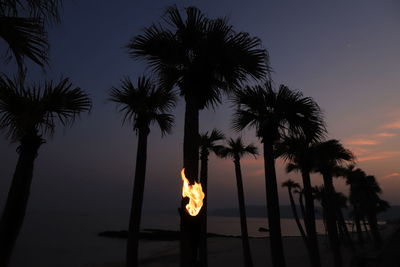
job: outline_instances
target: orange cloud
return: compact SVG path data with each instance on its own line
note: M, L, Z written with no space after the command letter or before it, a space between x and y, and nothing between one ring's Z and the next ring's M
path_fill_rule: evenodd
M377 145L379 142L375 140L369 139L358 138L356 139L350 139L346 141L345 140L345 144L352 145Z
M375 135L378 137L393 137L398 135L393 133L381 132L383 133L379 133Z
M388 129L400 129L400 121L395 121L397 122L394 122L382 125L381 128Z
M361 162L375 160L379 160L383 159L392 158L396 156L400 155L400 151L388 151L384 152L380 152L367 156L365 156L357 158L358 162Z
M354 154L358 156L362 156L363 155L372 153L372 150L359 147L352 147L351 149Z
M383 177L384 178L399 177L400 177L400 173L396 172L392 173L391 173Z
M258 169L260 170L256 170L249 173L248 176L254 177L259 176L265 175L264 174L264 169Z

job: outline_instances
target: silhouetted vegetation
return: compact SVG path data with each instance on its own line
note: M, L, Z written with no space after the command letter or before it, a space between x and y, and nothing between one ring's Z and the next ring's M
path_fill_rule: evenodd
M74 87L68 78L63 79L57 83L50 81L40 85L25 86L22 80L8 78L0 75L0 129L10 141L18 143L18 160L6 202L0 222L0 266L7 266L24 219L28 202L33 173L34 164L39 149L46 141L45 136L51 137L55 131L57 124L64 126L70 126L80 114L89 110L91 106L91 102L87 94L78 87Z
M25 72L24 58L28 58L39 66L45 66L48 62L48 50L49 46L46 29L45 22L52 21L58 22L60 18L59 12L59 8L61 4L61 0L0 0L0 38L6 42L12 55L9 55L8 60L14 57L21 73Z
M226 19L208 19L198 8L192 7L185 8L185 18L176 6L172 6L167 9L163 18L165 26L155 24L144 29L143 34L134 37L127 47L132 57L144 59L160 77L160 84L165 88L177 87L185 101L185 112L183 154L183 165L186 175L191 183L198 181L199 143L199 111L210 106L214 106L220 103L222 92L231 92L239 87L249 76L258 79L266 75L269 70L266 51L261 48L261 43L259 39L242 32L235 32ZM184 211L187 200L182 199L181 231L182 235L181 248L181 266L193 266L198 259L198 246L197 242L199 230L196 225L189 222L197 218L188 218Z
M300 92L291 90L282 84L278 91L274 91L271 82L266 82L265 84L252 87L247 87L246 90L238 91L235 96L234 101L239 107L234 114L233 119L233 128L236 130L241 130L247 127L255 128L257 136L263 145L264 162L266 186L268 219L269 223L271 243L271 253L274 266L285 266L285 260L283 251L280 221L279 201L275 168L275 154L274 147L283 136L291 135L295 136L305 134L310 130L322 128L318 125L322 124L319 107L311 98L303 96ZM316 132L315 136L325 133L321 129L320 132Z
M202 213L202 217L200 239L200 246L199 250L200 256L200 262L201 266L208 266L207 240L207 217L208 189L208 158L211 151L218 155L222 148L222 145L218 145L217 142L225 139L224 134L216 129L212 129L211 133L205 132L207 133L200 134L200 167L201 165L200 174L200 181L202 185L203 191L205 193L205 197L203 201Z
M173 116L165 112L170 111L175 104L175 98L173 94L166 90L157 88L151 80L145 77L140 77L135 85L127 78L124 79L119 87L113 87L110 96L110 101L116 102L119 106L119 111L123 113L123 122L130 123L138 136L136 163L134 185L129 225L126 258L126 267L138 266L138 255L139 235L143 198L146 172L147 150L147 141L150 130L150 124L157 123L163 135L171 131L173 120Z
M321 108L313 99L282 84L274 90L268 52L262 45L261 40L245 32L236 31L227 18L209 18L198 8L190 6L181 11L177 6L169 6L158 23L144 28L141 34L133 37L125 47L132 58L143 60L150 70L153 80L142 75L135 84L128 78L122 79L120 85L111 89L108 100L116 103L125 123L130 124L137 137L137 150L132 199L128 231L111 231L99 233L100 237L127 238L126 267L138 266L139 239L158 240L180 240L180 267L208 266L207 237L221 237L221 235L207 233L208 197L208 163L211 152L219 157L233 159L238 197L244 266L253 266L248 233L241 158L246 155L258 156L258 149L254 144L245 145L241 137L227 140L227 146L218 143L225 139L223 133L215 129L199 135L199 111L219 106L225 94L233 103L232 128L237 132L251 128L262 145L268 220L268 229L260 227L260 231L269 231L272 263L274 267L286 267L286 262L281 233L279 196L275 160L280 158L287 162L286 172L299 172L303 186L290 179L281 184L287 188L292 212L305 246L312 267L321 267L320 247L317 237L315 200L322 206L322 215L335 267L347 266L342 257L342 247L346 246L355 256L354 264L363 264L356 254L366 246L370 234L375 251L382 251L383 241L378 226L378 214L389 208L389 203L381 198L382 191L375 177L356 167L354 154L335 139L327 139L327 131ZM89 97L81 88L73 86L69 78L29 85L24 81L27 73L26 58L42 68L49 64L49 43L46 28L52 23L60 22L61 0L0 0L0 37L9 48L5 64L13 58L18 67L18 78L10 78L0 72L0 129L11 143L17 143L18 160L0 222L0 267L7 267L23 223L29 199L35 161L39 150L55 132L58 126L71 126L81 114L90 110L92 104ZM202 209L198 216L190 216L185 210L186 198L181 200L179 212L181 217L180 231L172 231L149 229L140 231L147 161L147 145L151 126L157 123L162 135L170 133L173 125L172 111L176 102L176 95L182 96L185 105L183 137L183 168L190 183L201 182L205 196ZM349 197L335 190L333 177L344 177L350 190ZM356 244L349 232L343 211L348 207L356 229ZM323 185L317 186L312 183L310 172L323 177ZM298 193L301 217L298 213L293 193Z
M246 155L253 155L254 157L258 154L258 150L253 144L245 145L240 136L236 140L232 139L228 140L228 145L220 150L219 156L225 158L229 158L233 159L235 170L236 180L237 184L239 207L241 228L244 263L246 267L252 267L253 265L248 237L248 233L247 224L244 195L243 182L240 161L241 158Z

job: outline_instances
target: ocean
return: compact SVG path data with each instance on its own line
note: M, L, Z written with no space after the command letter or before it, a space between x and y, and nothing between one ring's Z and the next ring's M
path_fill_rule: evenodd
M127 230L127 214L119 214L115 215L86 213L35 212L27 214L23 228L18 239L10 267L74 267L89 266L93 264L120 262L124 259L125 251L125 240L98 237L98 232L109 230ZM208 232L229 235L240 235L240 219L236 217L228 217L208 216ZM143 214L142 219L142 228L173 230L179 230L179 217L165 214ZM247 218L249 235L255 237L266 237L267 233L257 231L261 227L268 228L267 218ZM281 219L282 232L283 236L299 236L299 232L293 219ZM322 220L317 220L317 232L323 234L324 230Z

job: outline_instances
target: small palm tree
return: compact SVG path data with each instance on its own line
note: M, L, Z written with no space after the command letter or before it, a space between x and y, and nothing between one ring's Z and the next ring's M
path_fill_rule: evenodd
M0 3L0 38L7 43L18 65L20 72L24 72L24 57L28 58L38 65L43 67L48 61L47 53L49 46L44 21L59 21L59 7L61 4L61 0L2 0Z
M132 124L133 128L138 136L138 140L135 175L132 203L129 224L126 259L126 267L138 266L138 255L139 235L143 197L146 171L147 149L147 141L150 130L150 124L156 123L163 134L170 132L173 124L173 116L166 113L175 105L175 98L172 93L161 89L157 89L150 79L143 77L139 77L136 87L129 78L124 78L120 87L113 87L110 96L109 100L119 105L119 111L123 113L123 122L128 122Z
M362 181L366 176L365 172L358 168L356 170L355 165L352 164L345 167L339 168L339 172L341 176L345 177L346 180L346 184L350 186L350 190L349 201L353 208L352 212L354 223L356 227L358 242L361 246L364 242L364 238L361 226L361 222L362 216L361 212L362 198L362 194L363 194L361 185Z
M201 266L205 267L208 265L207 240L207 209L208 203L207 199L208 193L207 194L208 182L208 159L210 152L215 152L213 153L218 154L222 148L222 146L215 143L224 139L224 134L216 129L213 129L210 134L207 132L200 135L200 160L201 164L200 177L200 181L202 185L203 191L206 196L203 201L202 214L202 221L200 241L200 256Z
M271 82L266 82L265 84L252 87L247 87L246 90L238 91L234 98L234 103L238 105L238 108L234 115L233 122L233 128L237 130L241 130L247 127L251 127L256 129L256 134L260 138L263 145L265 175L266 185L268 218L270 230L271 250L272 260L275 267L280 267L285 266L285 260L283 251L280 220L279 202L277 185L275 167L275 160L276 156L273 148L282 137L287 135L291 135L295 136L308 133L309 131L322 128L317 126L322 123L320 116L320 110L317 104L311 98L303 96L301 92L293 91L282 84L277 92L273 90ZM324 131L315 134L316 137Z
M293 196L292 190L295 189L299 189L301 188L300 185L292 180L288 180L282 183L282 187L286 187L288 191L289 197L290 202L293 215L300 232L306 247L308 247L307 237L300 221L297 211L295 202Z
M337 140L330 140L314 144L312 149L315 156L314 165L312 171L321 173L323 177L326 197L326 203L325 212L328 234L331 246L334 256L334 263L335 267L339 267L343 266L342 254L341 254L339 238L337 230L337 224L338 220L337 216L339 209L335 200L335 191L333 183L333 176L338 166L343 163L352 161L354 160L354 156L351 151L343 147L341 143Z
M382 200L379 196L382 192L382 191L374 176L368 175L361 179L358 185L360 190L359 192L360 194L359 199L361 212L368 220L374 243L374 244L377 249L381 248L382 244L382 239L379 232L378 228L377 215L378 213L386 210L389 206L388 202Z
M87 94L82 91L79 87L74 87L68 78L63 79L58 83L46 82L43 87L38 85L24 86L22 80L14 80L1 75L0 80L0 130L4 131L7 137L13 142L19 143L18 150L19 157L0 223L0 266L7 266L9 261L23 222L29 197L29 193L33 175L34 163L38 153L39 148L46 142L44 136L50 136L54 133L57 122L63 126L71 125L81 113L89 110L91 106L91 102Z
M247 154L255 156L258 155L258 150L253 144L245 145L243 142L241 137L239 137L235 140L231 138L228 142L228 146L223 148L218 155L224 158L229 158L233 159L235 170L237 186L238 194L240 217L241 227L242 241L244 260L245 266L249 267L253 266L248 237L248 233L247 226L245 205L243 183L240 163L240 159Z

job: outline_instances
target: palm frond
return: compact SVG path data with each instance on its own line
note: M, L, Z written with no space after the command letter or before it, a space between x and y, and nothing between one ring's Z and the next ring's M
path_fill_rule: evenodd
M52 135L57 123L61 123L64 126L71 125L81 113L89 110L91 106L91 102L87 94L82 91L79 87L74 87L68 78L62 79L59 83L55 84L52 82L46 82L43 87L39 85L24 86L23 82L17 79L11 79L3 75L0 80L0 129L5 131L7 137L15 141L23 137L26 133L34 131L43 134L47 134Z
M299 184L290 179L286 180L288 181L283 182L281 186L283 187L287 187L291 189L294 188L301 188Z
M27 16L31 17L38 18L51 22L59 22L60 18L60 9L62 6L61 0L0 0L0 15L11 16L25 17Z
M233 139L231 138L227 141L228 145L222 148L219 156L223 158L227 158L227 157L235 159L236 158L240 159L242 157L246 155L251 155L255 157L258 155L258 149L251 143L247 145L245 145L241 137L237 137L239 138Z
M163 135L171 132L173 121L173 116L167 113L174 107L176 98L173 92L160 88L156 88L155 82L143 76L138 78L137 85L134 85L128 77L122 79L120 87L113 87L110 92L110 96L109 101L117 103L118 111L123 113L123 124L127 122L131 123L134 129L137 130L142 127L148 128L152 122L158 124Z
M49 45L47 38L47 34L44 28L43 22L38 18L24 18L0 16L0 36L7 44L21 71L24 66L24 58L28 58L38 65L43 67L48 61L47 53ZM9 61L11 58L11 54L8 59Z

